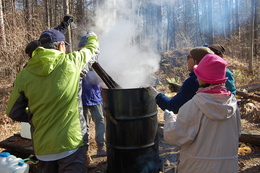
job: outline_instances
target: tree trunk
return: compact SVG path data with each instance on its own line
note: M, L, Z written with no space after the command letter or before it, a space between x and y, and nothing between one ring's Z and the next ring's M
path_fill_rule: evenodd
M239 2L238 1L240 0L235 0L235 28L237 35L239 41L240 39L240 29L239 14Z
M45 9L46 15L45 13L46 17L46 20L47 28L50 28L50 18L49 5L49 0L45 0Z
M214 40L213 41L214 37L213 22L214 19L212 17L212 0L208 0L207 3L208 1L208 42L209 44L213 44Z
M251 25L250 39L249 54L249 69L248 69L251 74L253 71L253 60L254 52L253 54L254 50L254 25L255 9L255 0L252 0L251 3L251 9L252 7L251 14L251 23L250 27Z
M163 45L162 41L163 43L162 24L162 13L161 9L162 7L161 5L157 7L156 10L157 14L156 19L156 25L157 25L156 29L156 33L155 33L157 36L157 50L158 52L162 52Z
M0 0L0 44L2 47L6 47L6 43L5 32L4 22L3 11L2 4L2 0Z
M259 36L260 32L259 34L260 28L260 1L258 0L258 1L256 0L255 5L255 14L254 29L254 39L255 37L254 46L254 54L256 58L259 55L260 51L259 52L260 46L260 40Z
M229 10L230 12L229 2L230 1L226 0L224 6L224 13L226 17L222 18L226 20L224 21L225 25L225 33L226 33L225 37L229 38L230 34L230 21L231 21L230 17L230 13Z
M25 23L27 28L27 32L30 32L30 23L29 22L30 16L29 1L30 0L25 0L24 2L25 10L24 8L25 12ZM30 34L26 34L28 35L26 36L28 40L32 40L32 37L31 39Z
M196 38L196 43L199 43L203 41L202 37L200 36L202 36L200 28L200 24L199 11L199 4L198 0L195 0L195 7L194 12L195 10L195 16L196 24L195 33L197 33Z
M167 8L167 16L168 22L166 34L167 44L165 52L166 51L173 50L174 47L176 47L176 33L177 23L175 15L176 16L174 9L174 6L173 5L169 5Z

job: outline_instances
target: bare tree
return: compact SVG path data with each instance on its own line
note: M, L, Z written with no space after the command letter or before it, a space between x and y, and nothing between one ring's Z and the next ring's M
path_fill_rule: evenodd
M251 14L251 19L250 28L251 26L250 31L251 29L250 34L250 39L249 54L249 70L248 68L249 72L251 72L252 74L253 70L253 63L254 57L253 59L254 53L254 26L255 22L254 24L255 18L255 0L252 0L251 3L251 9L252 7Z
M49 29L50 27L51 24L50 23L50 13L49 6L50 8L49 0L45 0L45 9L46 15L45 13L46 24Z
M212 0L209 0L205 2L208 2L208 34L209 32L208 37L208 43L212 44L214 40L214 36L213 23L213 19L212 15L213 17L212 8Z
M236 31L237 34L236 34L239 40L240 38L240 29L239 25L240 27L239 18L239 0L235 0L235 8L234 13L235 17L234 22L235 20L234 25L234 27Z
M165 51L174 50L172 49L176 47L176 38L175 40L176 34L176 30L177 24L175 10L173 10L174 8L174 6L173 5L167 6L167 18L168 24L167 22L167 27L166 34L167 32L166 39L166 44L167 44L165 49L163 50Z
M0 46L1 44L4 48L6 46L5 31L4 22L3 11L2 4L2 0L0 0Z
M255 4L255 25L254 23L255 30L254 28L255 36L255 47L254 45L255 55L256 57L260 55L260 32L259 34L260 28L260 1L256 1Z

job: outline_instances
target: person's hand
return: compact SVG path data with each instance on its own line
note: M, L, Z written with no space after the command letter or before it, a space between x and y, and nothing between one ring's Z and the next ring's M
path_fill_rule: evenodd
M164 117L165 122L168 118L169 120L169 117L176 117L173 112L166 109L165 108Z
M86 33L86 38L93 36L97 37L97 35L92 31Z
M173 92L178 92L180 89L181 87L182 86L176 83L169 83L169 89Z
M64 16L63 21L68 23L69 24L73 22L73 20L74 20L72 15L68 14Z
M155 99L156 97L159 93L154 87L150 86L149 87L147 90L149 95Z

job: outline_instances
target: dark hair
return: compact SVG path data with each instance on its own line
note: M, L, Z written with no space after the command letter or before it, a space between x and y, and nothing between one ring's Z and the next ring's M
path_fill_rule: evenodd
M208 46L215 54L221 57L223 57L224 53L225 53L225 49L222 45L218 44L213 44L209 46Z
M28 54L29 57L32 58L32 53L39 45L38 40L33 40L35 41L30 41L32 42L28 43L25 49L25 53Z
M46 43L42 45L41 46L47 49L58 49L58 45L61 43L65 43L62 41L58 41L56 42L52 42Z

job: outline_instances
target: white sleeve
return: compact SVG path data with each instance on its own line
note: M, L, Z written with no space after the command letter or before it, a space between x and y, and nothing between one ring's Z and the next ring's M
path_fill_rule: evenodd
M202 116L197 115L197 109L195 105L190 102L188 102L184 105L183 105L178 114L177 119L173 119L175 117L169 118L165 121L164 130L164 140L171 145L180 146L186 143L191 142L194 140L199 130L200 122L200 118L198 118Z

